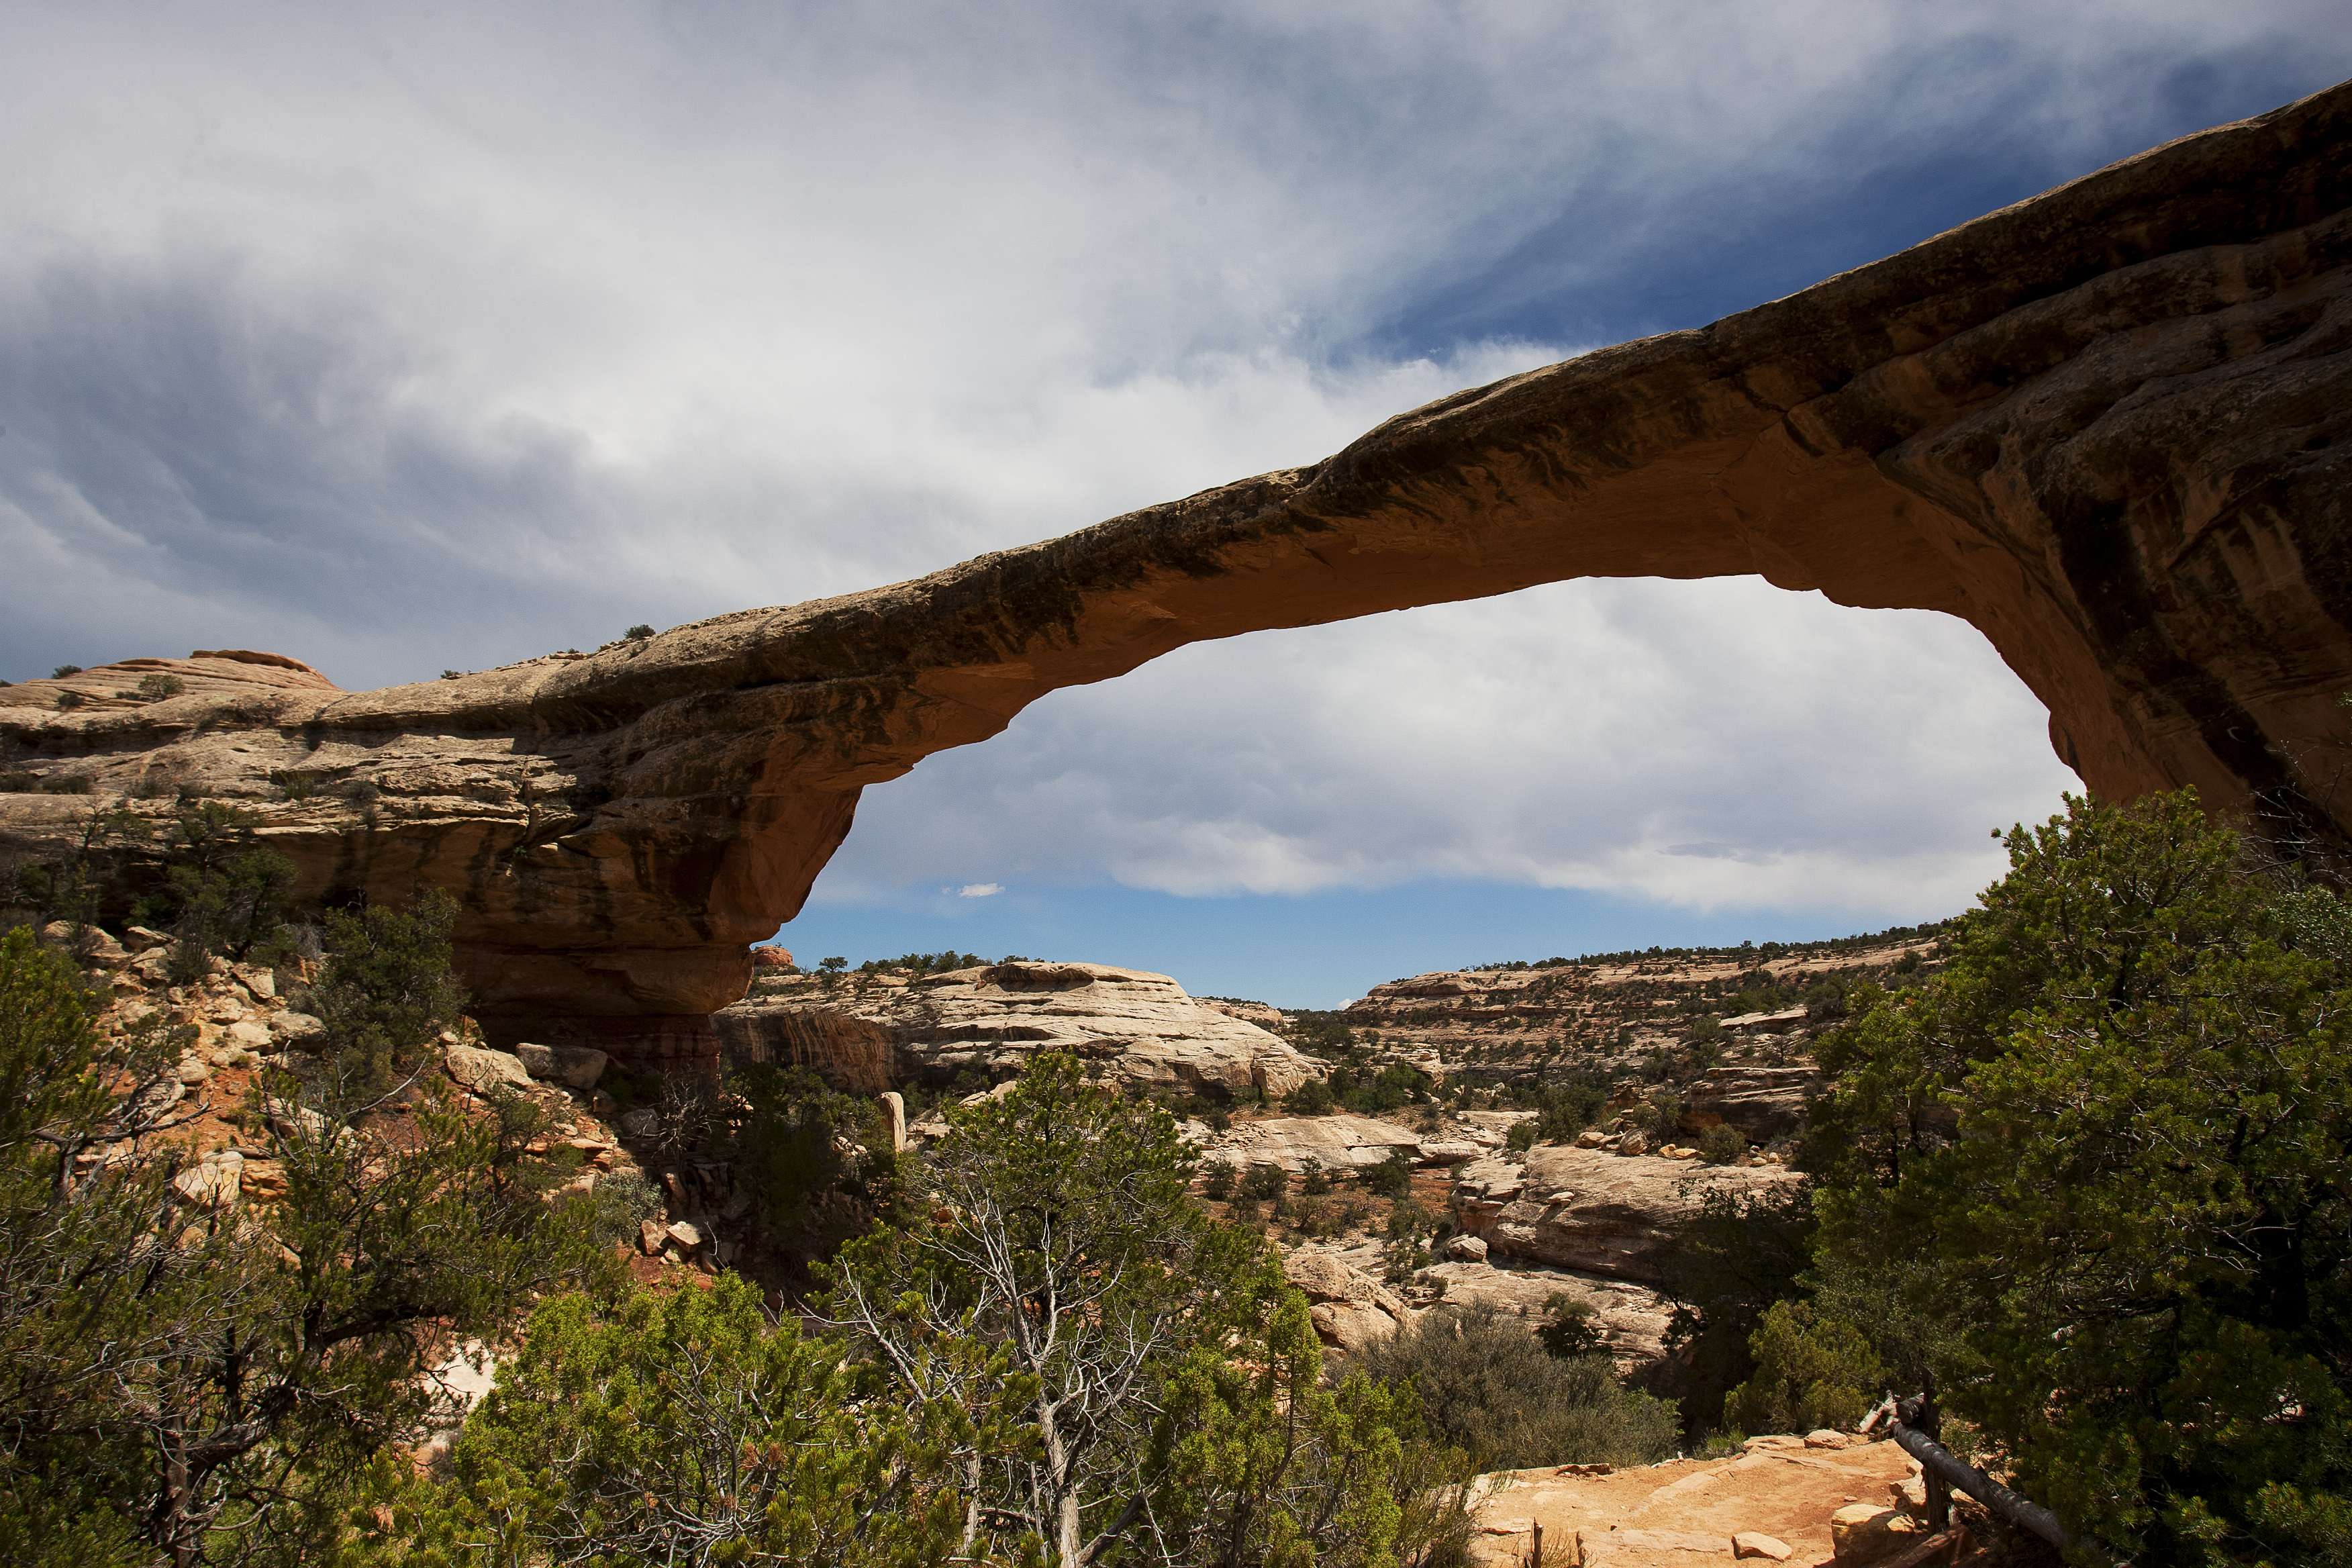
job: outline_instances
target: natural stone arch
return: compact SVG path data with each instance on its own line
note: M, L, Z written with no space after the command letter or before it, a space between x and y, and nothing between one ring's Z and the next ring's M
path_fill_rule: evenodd
M792 917L849 826L858 795L934 752L986 739L1047 690L1113 678L1182 644L1599 575L1760 575L1853 606L1934 608L1969 620L2049 709L2058 754L2105 795L2194 784L2218 810L2255 808L2313 841L2342 846L2352 805L2338 785L2336 693L2352 687L2352 85L2253 120L2181 139L1778 302L1467 391L1396 417L1321 464L1254 478L886 589L709 620L580 658L563 655L460 679L348 695L274 655L138 662L183 674L188 693L148 707L112 702L124 666L0 693L8 767L82 771L104 792L157 777L267 800L271 772L373 784L403 811L369 827L319 800L272 805L268 837L299 863L305 897L405 900L437 885L465 897L462 961L486 1023L502 1037L583 1037L648 1058L707 1050L707 1013L743 994L752 943ZM0 795L0 833L35 847L66 831L70 797ZM53 709L59 683L93 699L68 713Z

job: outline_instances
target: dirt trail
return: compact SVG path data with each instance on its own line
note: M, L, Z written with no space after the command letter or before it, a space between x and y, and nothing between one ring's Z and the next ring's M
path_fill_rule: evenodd
M1890 1440L1838 1449L1808 1448L1800 1437L1759 1438L1741 1455L1712 1461L1681 1460L1599 1476L1567 1474L1549 1467L1483 1477L1471 1551L1474 1561L1495 1567L1526 1563L1533 1544L1533 1525L1543 1527L1543 1568L1703 1568L1709 1557L1731 1563L1733 1533L1755 1531L1791 1547L1790 1568L1832 1561L1831 1515L1850 1501L1888 1506L1889 1488L1916 1473L1916 1465Z

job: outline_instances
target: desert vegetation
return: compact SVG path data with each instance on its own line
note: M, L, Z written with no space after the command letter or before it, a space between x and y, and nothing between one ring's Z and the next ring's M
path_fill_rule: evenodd
M448 947L453 904L296 912L249 814L214 801L92 810L72 853L15 869L16 927L0 948L0 1548L26 1563L726 1562L1332 1564L1452 1561L1465 1537L1461 1482L1479 1468L1645 1462L1751 1433L1850 1426L1886 1392L1935 1394L1953 1443L2052 1506L2084 1547L2151 1563L2341 1563L2352 1465L2352 1096L2344 1068L2352 915L2315 871L2257 854L2181 795L2118 808L2087 803L2008 840L2011 871L1970 913L1820 973L1740 953L1675 993L1635 965L1604 1004L1674 1021L1665 1043L1549 1059L1486 1088L1432 1075L1391 1019L1293 1017L1329 1069L1264 1106L1110 1089L1080 1057L1044 1051L1013 1084L949 1086L930 1145L898 1152L880 1107L799 1068L742 1062L720 1080L614 1067L593 1094L667 1169L586 1172L539 1096L440 1070L467 1032ZM1508 1312L1429 1273L1465 1222L1415 1161L1200 1163L1175 1115L1381 1116L1430 1136L1485 1106L1504 1154L1666 1140L1686 1124L1736 1010L1803 1018L1825 1084L1787 1153L1801 1175L1709 1191L1665 1256L1668 1356L1628 1369L1583 1299ZM127 1025L82 967L113 922L175 998L278 963L319 1031L304 1055L268 1057L230 1118L238 1148L206 1152L173 1080L194 1026L163 1005ZM1349 1239L1386 1257L1395 1327L1334 1361L1279 1248ZM694 1172L722 1172L741 1240L698 1273L657 1266ZM819 964L835 987L976 967L973 954ZM466 1419L442 1380L461 1345L500 1355L497 1385ZM1753 1166L1747 1139L1716 1123L1675 1157ZM232 1152L284 1173L239 1200L219 1173ZM1565 984L1572 964L1508 972Z

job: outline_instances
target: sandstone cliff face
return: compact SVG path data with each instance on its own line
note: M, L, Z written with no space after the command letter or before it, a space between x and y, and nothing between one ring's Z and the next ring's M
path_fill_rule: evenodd
M297 864L300 897L404 900L436 886L462 895L461 965L494 1035L602 1045L639 1058L711 1051L708 1013L744 994L751 943L796 913L867 786L899 776L929 752L989 738L1045 691L1116 676L1184 643L1499 593L1571 576L1760 574L1853 605L1929 607L1969 619L2052 710L2053 744L2096 791L2117 796L2179 784L2339 849L2352 812L2336 699L2352 668L2352 86L2256 119L2179 140L1859 269L1710 325L1604 350L1402 414L1326 461L1255 478L891 587L786 608L743 611L598 651L380 691L342 694L292 661L247 654L142 662L0 689L0 772L85 779L102 795L173 781L270 807L269 840ZM0 850L43 852L72 835L72 796L0 795ZM381 792L374 809L283 799L272 774ZM153 705L116 700L143 672L182 673L188 691Z
M1064 1050L1099 1065L1107 1077L1129 1086L1229 1096L1256 1091L1280 1096L1320 1071L1290 1045L1265 1030L1195 1002L1169 976L1092 963L1021 962L826 991L814 984L735 1005L714 1015L713 1022L730 1057L807 1066L842 1088L875 1093L909 1081L945 1085L968 1071L999 1082L1017 1076L1038 1050Z
M1485 1240L1492 1251L1558 1268L1654 1285L1663 1282L1663 1260L1684 1224L1711 1190L1746 1194L1787 1187L1801 1178L1778 1166L1701 1166L1663 1158L1620 1156L1594 1150L1547 1146L1532 1151L1521 1173L1457 1190L1453 1208L1464 1230Z

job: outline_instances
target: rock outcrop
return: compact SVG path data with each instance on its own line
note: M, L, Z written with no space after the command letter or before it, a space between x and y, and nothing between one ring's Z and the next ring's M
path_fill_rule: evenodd
M1495 1253L1571 1270L1655 1285L1664 1281L1663 1264L1682 1226L1709 1192L1755 1193L1790 1185L1801 1178L1777 1166L1717 1166L1549 1145L1531 1151L1523 1171L1512 1171L1498 1160L1465 1168L1452 1204L1463 1231L1482 1237Z
M796 914L867 786L899 776L930 752L990 738L1046 691L1114 677L1184 644L1597 575L1761 575L1853 605L1928 607L1969 619L2051 710L2053 744L2094 789L2115 797L2181 784L2323 849L2342 849L2352 807L2336 695L2352 681L2352 88L2341 86L2261 118L2183 138L1779 301L1452 395L1391 420L1328 460L1253 478L891 587L779 609L747 610L598 650L379 691L346 694L291 658L232 651L126 663L0 690L0 852L47 853L68 841L86 803L56 788L136 797L183 787L262 805L302 899L405 901L434 887L462 895L459 963L494 1039L603 1047L635 1059L711 1053L710 1013L745 994L753 943ZM146 700L144 675L176 676L184 690Z
M1310 1319L1320 1340L1343 1352L1355 1352L1391 1338L1412 1316L1404 1301L1381 1283L1324 1249L1300 1248L1283 1258L1286 1277L1310 1302Z
M1173 1089L1223 1098L1255 1092L1279 1096L1322 1073L1286 1041L1257 1026L1193 1001L1171 977L1099 964L1021 961L903 980L887 975L864 984L807 983L727 1007L713 1016L724 1050L734 1058L809 1067L842 1088L874 1094L908 1082L945 1086L970 1073L994 1083L1016 1077L1040 1050L1063 1050L1098 1064L1107 1076L1133 1087Z

